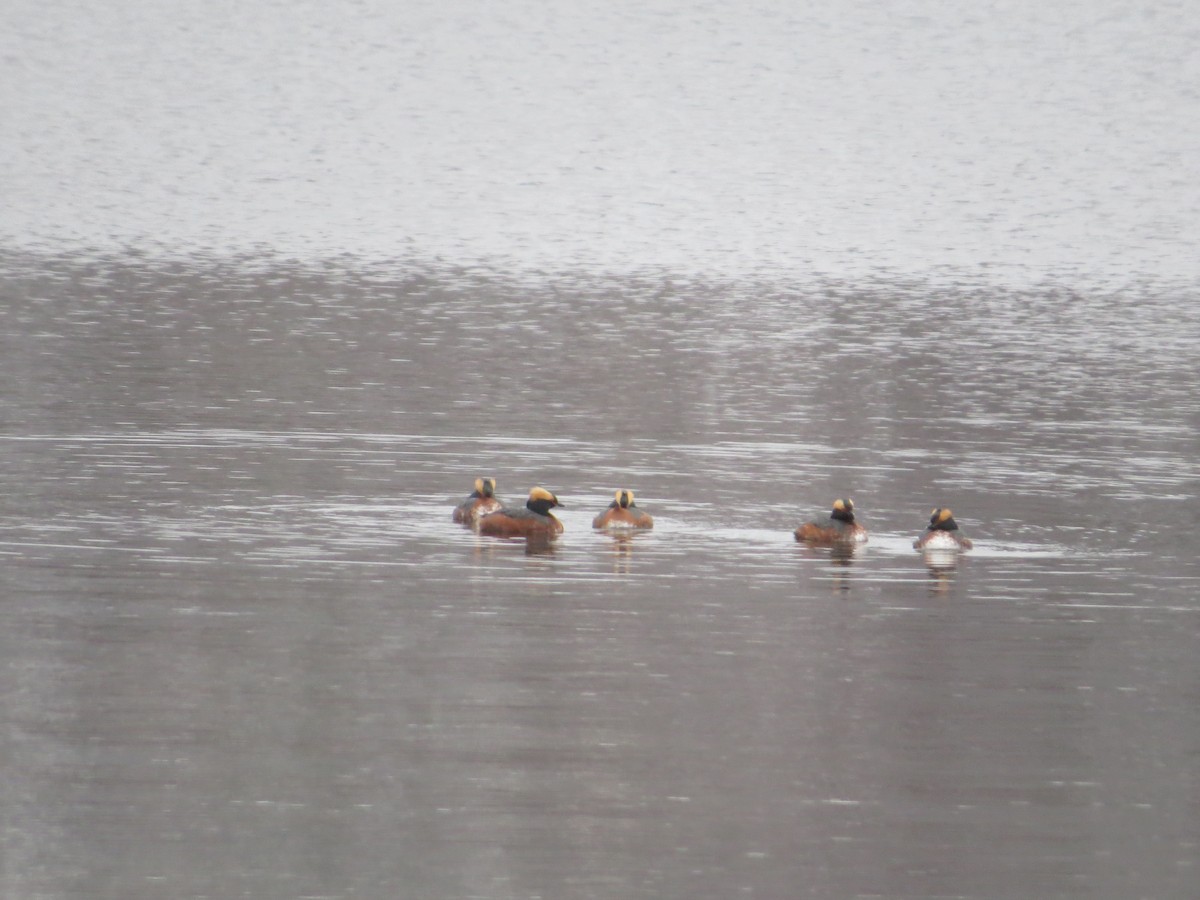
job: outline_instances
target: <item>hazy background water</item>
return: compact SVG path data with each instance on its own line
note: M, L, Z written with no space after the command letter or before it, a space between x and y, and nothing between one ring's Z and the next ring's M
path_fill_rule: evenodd
M565 7L529 2L276 3L90 4L58 0L7 0L0 49L4 127L0 131L1 235L7 242L56 249L64 243L165 253L262 249L308 257L342 252L373 259L442 257L455 266L477 260L534 270L607 272L659 266L675 273L771 273L785 278L955 275L1027 284L1062 275L1077 287L1157 280L1194 285L1198 276L1200 115L1200 22L1191 3L1033 2L772 3L578 2Z
M3 759L0 882L11 897L1193 897L1200 851L1197 505L1196 22L1188 6L871 4L816 6L370 4L8 4L0 45L0 382ZM480 538L449 523L477 474L494 474L507 501L541 482L566 501L564 537L548 550ZM867 550L848 559L796 546L790 530L848 494L873 534ZM932 505L950 504L977 548L956 566L930 565L910 548ZM626 542L591 532L590 520L618 487L634 488L657 528Z

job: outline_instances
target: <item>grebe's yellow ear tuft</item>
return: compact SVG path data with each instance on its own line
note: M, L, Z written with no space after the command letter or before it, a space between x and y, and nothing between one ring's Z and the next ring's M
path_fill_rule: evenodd
M836 499L833 504L833 510L838 511L842 511L846 508L843 499Z
M481 495L484 495L484 478L476 478L474 484L474 488L475 492Z
M940 508L933 508L930 512L931 519L935 519L940 512Z
M540 500L550 501L557 505L558 501L554 494L541 487L535 487L530 491L529 498L530 502Z
M952 511L948 508L942 508L937 513L937 519L938 523L943 523L952 518Z
M846 508L852 511L854 508L854 501L851 499L846 499Z

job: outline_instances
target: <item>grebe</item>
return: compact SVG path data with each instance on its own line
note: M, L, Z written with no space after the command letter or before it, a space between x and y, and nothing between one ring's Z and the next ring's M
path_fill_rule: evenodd
M454 509L452 518L454 522L474 527L481 516L501 509L502 505L495 495L495 478L481 477L475 480L473 492L468 496L466 500Z
M924 533L913 544L914 548L920 550L969 550L973 547L972 541L958 533L958 526L949 508L934 508L931 513L929 525Z
M867 531L862 525L855 521L853 500L847 499L838 499L833 504L829 522L824 523L810 522L800 526L793 532L796 540L816 545L829 546L841 546L865 543L868 539Z
M551 508L564 506L553 493L541 487L533 487L524 508L504 508L480 517L477 523L477 530L482 534L504 537L554 537L563 532L563 524L549 512Z
M614 499L604 511L593 519L593 529L648 529L653 527L653 517L636 507L633 491L621 489L615 492Z

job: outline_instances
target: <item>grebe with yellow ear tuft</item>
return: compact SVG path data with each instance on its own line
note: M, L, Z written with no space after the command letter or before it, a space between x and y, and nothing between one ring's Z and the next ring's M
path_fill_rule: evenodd
M925 532L913 544L914 548L920 550L970 550L973 545L971 541L958 533L958 526L949 508L936 508L931 511L930 522Z
M633 491L622 489L615 492L614 499L605 510L593 519L593 529L602 529L625 530L632 529L648 529L653 527L653 517L636 507Z
M481 516L500 510L502 506L501 502L495 497L495 478L481 477L475 480L473 492L453 512L452 521L473 527Z
M533 487L524 508L504 508L481 517L477 524L477 530L482 534L504 537L554 537L563 532L563 524L549 512L552 508L564 506L553 493L541 487Z
M794 532L795 540L811 544L825 546L845 546L865 543L868 539L867 529L855 520L853 501L849 499L839 499L834 502L829 521L824 523L812 522L801 525Z

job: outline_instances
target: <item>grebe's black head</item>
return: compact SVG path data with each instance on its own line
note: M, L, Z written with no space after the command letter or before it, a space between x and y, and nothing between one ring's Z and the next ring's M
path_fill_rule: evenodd
M628 508L634 506L634 495L632 491L623 489L615 492L615 506L622 508Z
M495 485L495 479L488 477L482 477L475 480L475 493L480 497L484 497L489 498L494 497Z
M836 499L832 507L831 518L849 523L854 522L854 516L853 512L854 506L853 501L849 499Z
M557 498L554 494L541 487L536 487L531 490L526 504L527 508L541 515L547 515L552 508L564 505Z
M946 531L953 531L959 529L954 519L951 510L947 508L935 508L931 512L930 523L927 530L933 531L937 530Z

